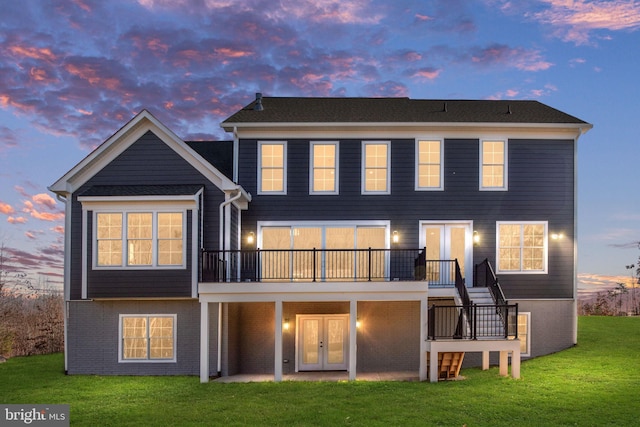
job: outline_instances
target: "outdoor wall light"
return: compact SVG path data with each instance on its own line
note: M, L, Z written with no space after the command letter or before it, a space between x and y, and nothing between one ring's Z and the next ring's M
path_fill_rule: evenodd
M255 234L252 232L250 232L247 237L247 243L249 244L253 244L255 240Z
M361 329L362 324L359 318L356 321L356 327L357 329Z
M564 238L564 234L562 233L554 233L550 235L553 240L562 240Z
M283 330L287 331L291 328L290 327L289 319L284 319L283 326Z
M399 236L398 231L393 231L392 239L393 243L398 243L399 241Z
M480 241L480 237L477 231L474 231L473 234L473 240L474 244L478 244Z

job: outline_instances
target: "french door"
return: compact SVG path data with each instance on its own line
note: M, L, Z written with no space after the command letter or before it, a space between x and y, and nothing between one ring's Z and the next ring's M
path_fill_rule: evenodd
M426 247L426 260L452 260L457 259L463 276L469 283L473 276L472 265L473 261L472 222L435 222L423 221L421 224L421 234L420 241L421 247ZM427 279L436 283L453 283L455 280L455 270L452 268L448 268L446 264L434 264L431 266L427 266Z
M349 314L338 314L336 315L297 315L297 366L299 371L343 370L347 370L349 337L348 332Z

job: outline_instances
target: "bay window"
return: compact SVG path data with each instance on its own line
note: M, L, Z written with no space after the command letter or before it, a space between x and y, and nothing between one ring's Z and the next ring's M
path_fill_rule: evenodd
M94 263L95 267L183 267L185 263L185 212L95 212L95 228Z

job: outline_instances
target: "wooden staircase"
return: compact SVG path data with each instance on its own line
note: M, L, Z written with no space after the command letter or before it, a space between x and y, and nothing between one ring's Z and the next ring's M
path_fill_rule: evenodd
M446 380L458 377L464 358L465 352L440 352L438 355L438 380ZM429 371L429 366L430 354L428 351L426 355L427 359L427 374Z

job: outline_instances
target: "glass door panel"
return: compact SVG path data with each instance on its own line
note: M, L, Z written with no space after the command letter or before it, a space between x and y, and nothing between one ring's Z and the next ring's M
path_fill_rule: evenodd
M288 251L291 247L291 227L265 227L262 231L262 249L265 251L261 253L260 265L261 264L260 270L262 281L275 280L289 278L291 266L290 259L290 255Z
M386 252L381 250L373 250L370 255L367 249L384 249L386 241L386 229L381 227L357 227L357 237L356 248L362 251L357 251L357 278L363 280L368 280L369 276L373 280L384 280L386 264Z
M292 256L293 267L292 276L293 280L311 280L314 276L314 263L316 265L315 277L319 278L321 273L321 253L316 253L316 258L314 262L312 248L318 249L322 248L322 228L293 228L293 247L294 251ZM310 251L295 251L296 250L306 250Z
M426 247L426 279L432 282L442 284L453 284L455 281L455 270L451 264L435 261L449 261L457 259L463 277L471 278L471 271L469 270L472 265L472 249L470 236L471 232L471 223L457 223L429 224L423 224L423 240Z
M346 370L348 361L348 330L349 314L335 314L333 315L300 315L297 341L298 349L298 370L302 371L323 370Z
M326 228L326 236L325 247L327 250L325 256L325 278L328 280L342 280L349 279L354 277L354 260L352 251L344 249L354 248L355 230L353 227L345 227L337 228Z

